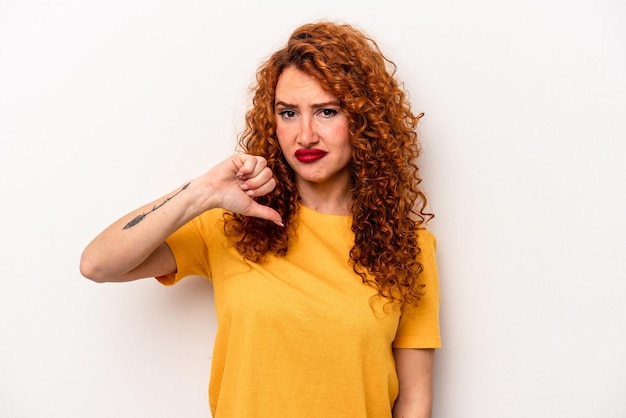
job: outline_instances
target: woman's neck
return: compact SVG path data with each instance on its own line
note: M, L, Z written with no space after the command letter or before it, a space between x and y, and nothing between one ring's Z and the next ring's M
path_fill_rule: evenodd
M310 183L298 184L298 190L302 205L321 213L335 215L350 215L352 211L352 196L347 184L342 187L334 187L330 188Z

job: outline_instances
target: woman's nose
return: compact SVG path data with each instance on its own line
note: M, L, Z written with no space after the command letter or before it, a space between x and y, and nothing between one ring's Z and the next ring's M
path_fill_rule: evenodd
M300 130L298 134L298 143L304 147L309 147L319 142L319 138L314 127L314 123L312 119L307 117L304 117L301 119Z

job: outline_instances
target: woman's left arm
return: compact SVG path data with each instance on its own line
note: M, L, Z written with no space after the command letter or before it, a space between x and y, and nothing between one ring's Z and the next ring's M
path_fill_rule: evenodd
M393 418L430 418L432 406L432 377L434 361L434 349L418 349L396 348L394 354L399 382L399 394L393 409Z

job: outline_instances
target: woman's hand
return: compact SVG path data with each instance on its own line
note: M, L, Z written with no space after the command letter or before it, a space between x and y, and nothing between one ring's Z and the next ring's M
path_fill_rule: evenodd
M210 206L219 207L233 212L265 219L282 226L282 218L274 209L258 204L253 198L267 194L275 188L276 182L265 158L246 154L235 154L214 167L198 179L203 184L207 186L207 196L212 197L213 202Z

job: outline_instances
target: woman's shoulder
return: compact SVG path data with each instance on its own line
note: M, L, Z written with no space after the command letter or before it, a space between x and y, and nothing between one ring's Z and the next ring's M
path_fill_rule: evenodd
M418 244L420 248L429 248L436 249L437 241L436 236L427 228L423 226L417 227Z
M224 215L228 212L225 210L220 208L216 208L204 212L192 220L192 223L201 230L208 230L212 229L217 226L223 225L224 219Z

